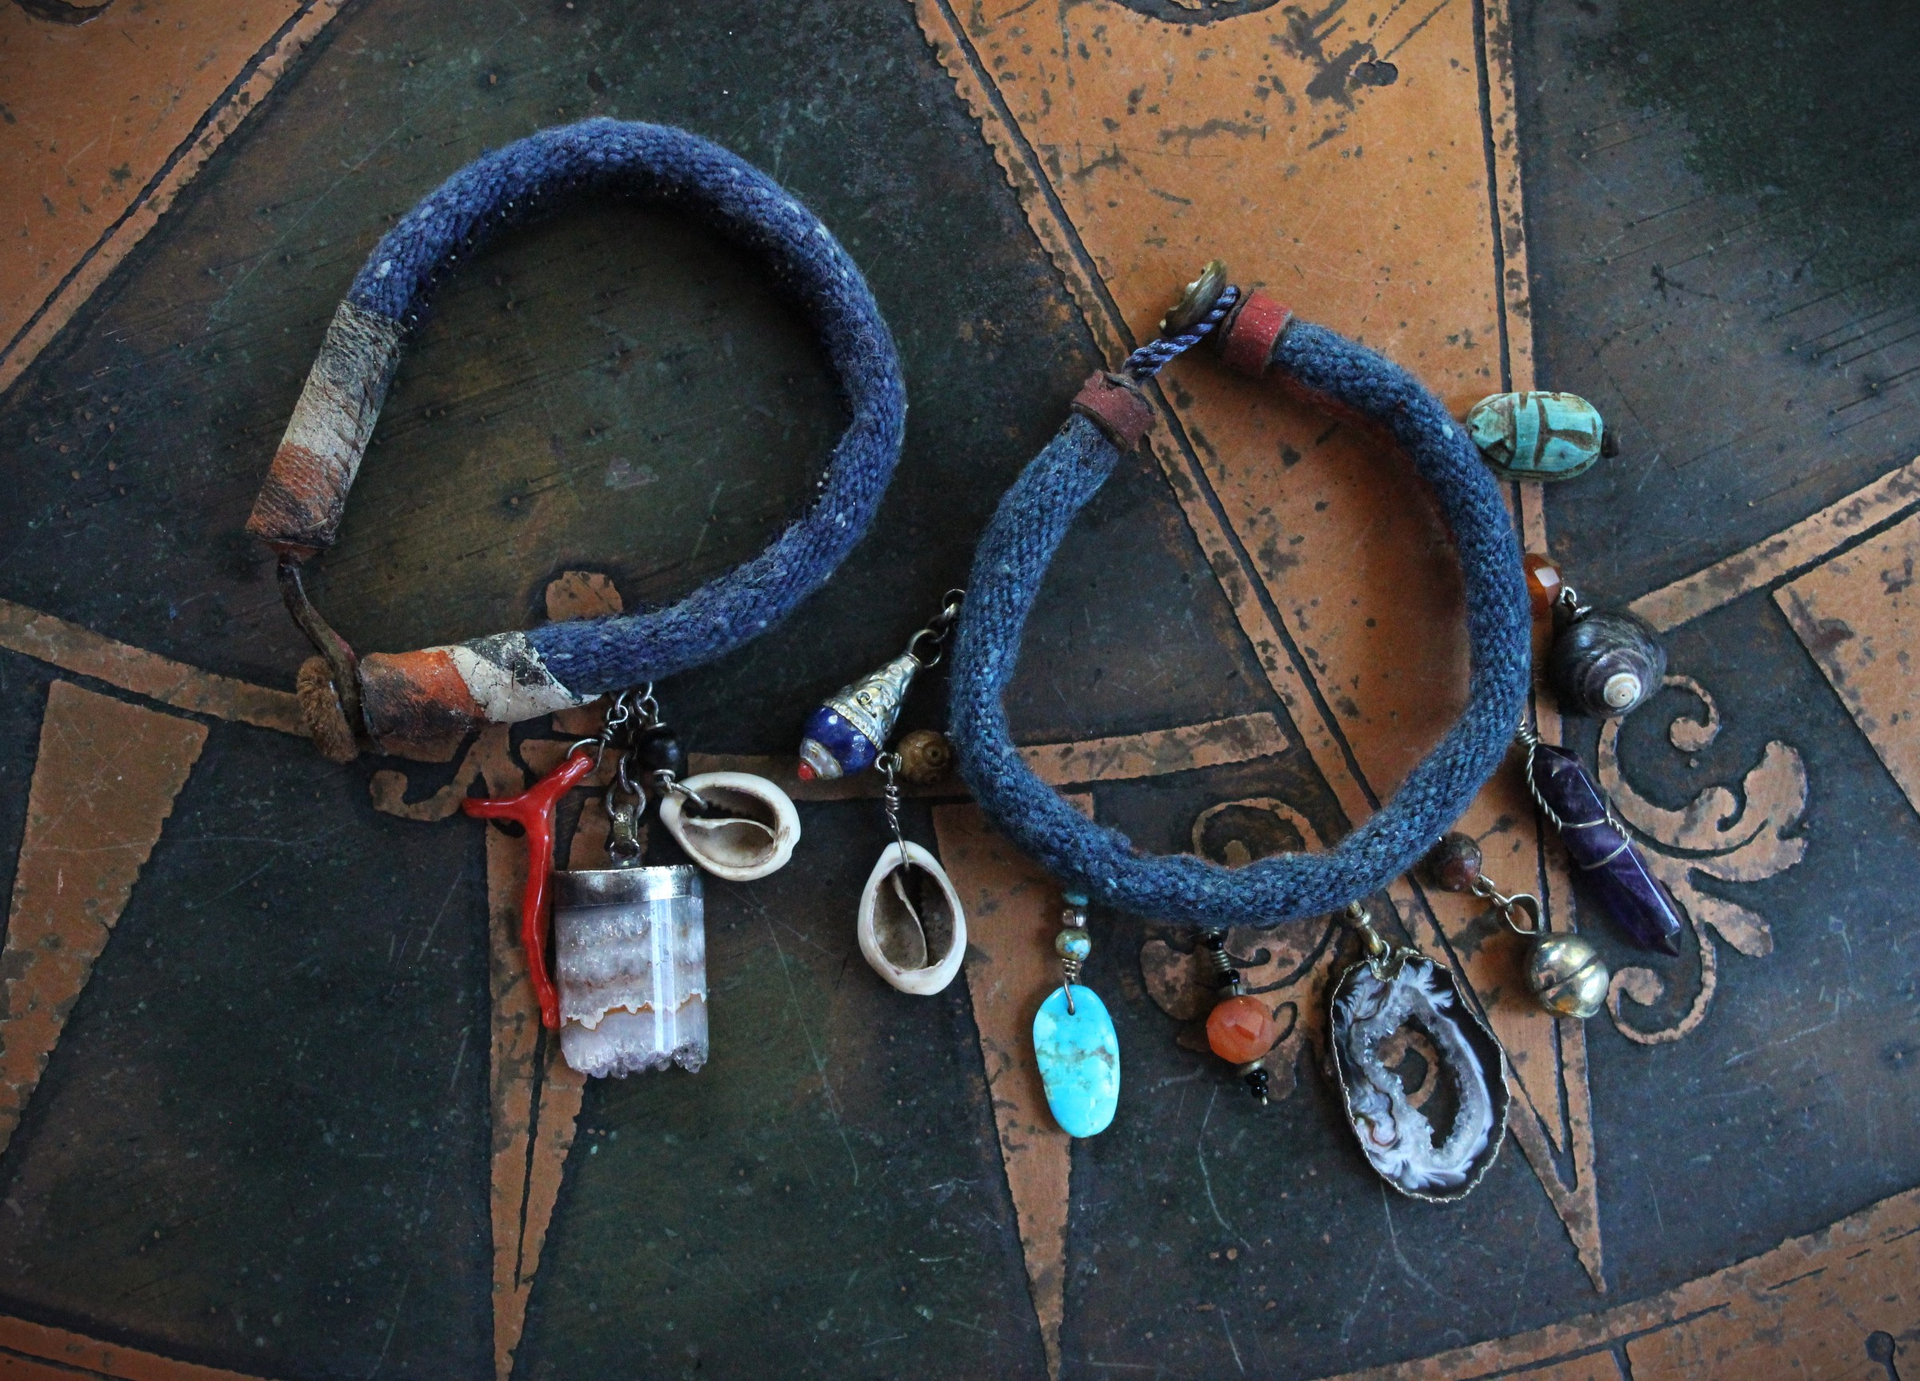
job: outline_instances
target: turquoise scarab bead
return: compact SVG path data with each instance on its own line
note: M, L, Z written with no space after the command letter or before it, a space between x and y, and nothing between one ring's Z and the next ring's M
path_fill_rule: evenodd
M1049 1107L1061 1129L1075 1138L1091 1137L1107 1129L1116 1113L1120 1082L1120 1066L1117 1033L1103 1001L1090 989L1076 983L1071 989L1071 1012L1067 987L1058 988L1044 1000L1034 1018L1033 1035L1036 1058Z
M1617 452L1597 409L1584 398L1565 392L1531 391L1496 394L1483 399L1468 412L1465 425L1490 466L1503 476L1514 480L1547 482L1576 478L1603 456Z

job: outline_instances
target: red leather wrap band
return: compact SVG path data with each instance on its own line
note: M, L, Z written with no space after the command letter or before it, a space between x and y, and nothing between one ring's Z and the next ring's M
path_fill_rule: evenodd
M1291 321L1291 309L1256 290L1248 293L1229 319L1225 329L1218 337L1220 352L1225 363L1235 371L1254 378L1263 378L1271 364L1274 345Z
M1151 408L1136 386L1121 375L1098 371L1088 377L1072 404L1072 410L1093 420L1122 450L1135 450L1154 419Z

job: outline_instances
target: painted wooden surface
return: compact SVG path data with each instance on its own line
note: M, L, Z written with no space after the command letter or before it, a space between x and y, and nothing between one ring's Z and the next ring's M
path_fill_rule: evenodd
M1920 1346L1910 1201L1920 1176L1909 875L1920 854L1912 749L1913 244L1898 129L1913 97L1796 8L1711 3L1680 24L1656 4L1299 7L1228 0L633 9L595 0L450 8L18 0L0 16L0 101L15 162L0 389L0 864L12 878L0 1060L17 1125L0 1163L0 1369L25 1376L644 1375L1889 1376ZM1180 988L1189 942L1140 919L1096 914L1091 982L1119 1024L1127 1075L1115 1128L1075 1145L1046 1125L1020 1050L1056 900L948 785L914 795L907 828L942 851L976 914L967 981L928 1001L885 990L857 959L851 908L884 833L868 783L800 790L806 842L786 873L708 895L715 1059L703 1073L581 1087L542 1045L513 943L518 844L451 816L468 790L516 790L592 718L483 734L451 763L325 765L295 735L290 676L304 652L240 523L335 300L380 230L465 158L540 125L594 113L673 121L729 143L805 197L864 265L900 342L914 399L906 459L875 534L791 626L661 692L702 767L747 766L790 782L794 726L819 696L894 651L965 568L980 523L1089 368L1125 352L1204 257L1415 367L1458 412L1497 387L1571 388L1600 402L1624 453L1551 494L1512 489L1517 522L1593 599L1634 605L1672 639L1669 688L1620 731L1571 725L1689 915L1687 953L1651 964L1589 922L1510 773L1468 817L1502 883L1542 888L1553 924L1593 934L1616 968L1608 1012L1583 1028L1535 1015L1515 987L1516 951L1457 898L1395 886L1407 934L1471 986L1514 1058L1514 1146L1462 1209L1390 1201L1355 1154L1320 1069L1324 992L1342 943L1326 920L1230 939L1283 1021L1266 1111L1200 1052ZM1038 771L1144 845L1236 860L1333 839L1387 794L1455 712L1463 686L1458 584L1439 524L1399 460L1197 360L1158 393L1151 455L1117 474L1062 548L1009 707ZM743 557L800 501L839 422L828 373L752 265L669 218L605 208L532 228L462 267L409 351L318 599L360 647L394 649L661 598ZM590 802L567 816L575 858L592 859L606 824Z

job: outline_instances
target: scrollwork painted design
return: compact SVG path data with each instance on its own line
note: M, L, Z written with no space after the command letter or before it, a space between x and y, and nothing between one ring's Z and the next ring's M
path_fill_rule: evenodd
M1627 1039L1648 1046L1682 1040L1704 1021L1717 986L1718 954L1715 935L1749 958L1763 958L1773 950L1772 930L1765 918L1746 907L1703 892L1693 882L1697 874L1720 882L1749 883L1775 876L1799 862L1806 849L1805 837L1789 834L1807 809L1808 777L1799 751L1778 740L1767 743L1759 763L1742 778L1740 799L1724 785L1706 789L1680 810L1663 809L1638 793L1625 778L1618 759L1619 721L1610 721L1601 730L1597 756L1598 777L1619 815L1642 839L1649 868L1665 883L1689 919L1697 938L1701 967L1698 991L1685 1012L1670 1024L1647 1030L1625 1019L1625 1002L1651 1008L1667 991L1667 978L1647 967L1623 967L1612 976L1607 1005L1616 1027ZM1694 696L1704 709L1704 719L1679 715L1669 724L1668 739L1677 751L1691 753L1709 746L1720 732L1720 712L1710 692L1691 676L1668 675L1662 684Z

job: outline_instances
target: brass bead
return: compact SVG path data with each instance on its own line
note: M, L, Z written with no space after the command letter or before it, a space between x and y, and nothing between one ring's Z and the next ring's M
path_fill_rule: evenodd
M1223 261L1214 258L1205 265L1196 279L1187 285L1179 301L1161 320L1159 329L1162 336L1176 336L1191 330L1208 316L1227 286L1227 271Z
M900 760L898 775L905 782L915 785L933 785L949 776L956 758L953 743L941 732L928 729L910 731L899 740L895 750Z
M1532 948L1526 972L1528 987L1545 1010L1556 1015L1585 1019L1599 1012L1607 1000L1610 976L1606 965L1590 942L1573 933L1544 936Z

